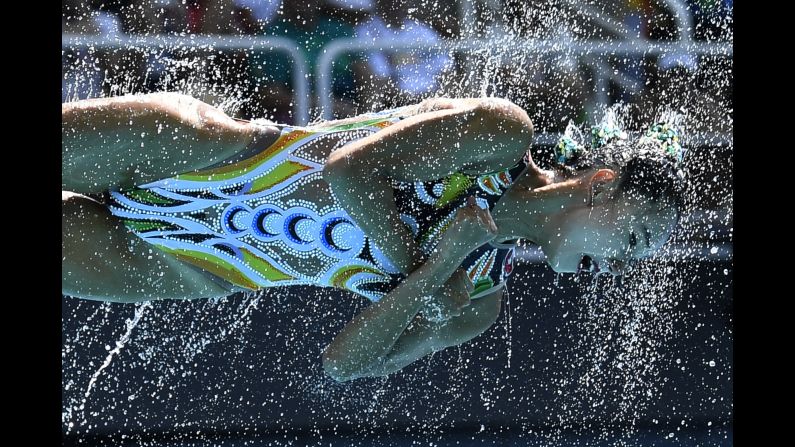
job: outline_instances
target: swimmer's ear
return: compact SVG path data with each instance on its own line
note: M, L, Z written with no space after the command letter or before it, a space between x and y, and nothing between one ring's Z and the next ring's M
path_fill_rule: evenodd
M591 175L588 181L589 196L588 199L588 205L593 206L599 204L604 203L617 184L616 180L617 178L615 171L608 169L600 169Z

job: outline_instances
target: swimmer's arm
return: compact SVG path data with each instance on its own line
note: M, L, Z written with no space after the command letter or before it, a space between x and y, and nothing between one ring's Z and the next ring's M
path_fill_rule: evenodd
M382 116L397 116L408 117L445 109L450 109L468 104L474 106L476 102L482 100L479 98L428 98L419 103L404 106L393 109L389 115L379 115ZM368 114L352 117L326 121L310 124L311 127L320 129L336 127L342 125L358 123Z
M433 294L455 272L466 255L453 255L437 245L437 250L430 256L429 260L414 271L394 289L380 300L369 306L351 320L335 338L323 353L323 367L327 375L338 381L345 381L368 376L369 370L392 352L395 344L403 335L405 330L413 321L426 302L423 297Z
M155 93L151 94L92 99L62 104L62 189L84 194L99 193L109 189L117 189L169 177L184 172L202 168L233 156L266 133L279 132L271 128L233 119L220 110L189 96L176 93Z
M385 376L396 372L431 353L462 344L481 334L494 324L499 317L503 292L502 288L475 300L463 310L461 315L442 322L432 322L419 315L412 324L397 341L392 350L380 362L361 375L371 377Z
M491 98L455 99L442 98L424 102L412 109L413 115L377 133L348 144L330 155L324 169L324 176L338 200L363 230L384 252L403 273L409 273L422 262L419 250L409 230L401 221L395 203L391 181L411 182L436 180L460 171L475 173L492 172L515 163L529 150L533 132L532 123L524 110L506 100Z

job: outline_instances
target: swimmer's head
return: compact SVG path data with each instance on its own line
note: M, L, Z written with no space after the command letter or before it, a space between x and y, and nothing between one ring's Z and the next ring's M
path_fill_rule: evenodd
M554 215L548 223L551 229L542 246L552 268L558 272L600 272L622 275L628 266L641 259L651 257L668 241L681 216L685 180L681 166L685 150L679 145L679 133L669 114L668 120L662 120L651 126L638 138L630 141L627 134L612 120L591 128L590 148L576 142L576 130L571 124L558 146L558 167L568 179L577 179L576 190L584 199Z

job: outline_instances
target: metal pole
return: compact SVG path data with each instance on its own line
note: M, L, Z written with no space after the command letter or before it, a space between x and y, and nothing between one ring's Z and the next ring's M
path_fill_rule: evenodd
M679 42L688 43L692 41L692 35L694 31L694 24L692 15L685 4L682 0L663 0L673 15L673 17L676 22L679 33Z
M460 34L459 38L468 38L474 35L475 25L476 27L475 14L475 0L460 0L459 4Z

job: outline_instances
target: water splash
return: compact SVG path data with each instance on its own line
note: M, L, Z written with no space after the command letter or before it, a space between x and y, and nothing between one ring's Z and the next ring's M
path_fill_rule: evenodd
M147 309L151 308L151 302L145 302L136 306L133 318L126 321L126 330L119 340L115 341L115 345L111 350L109 345L105 348L110 350L105 359L96 371L91 376L85 391L82 397L82 402L76 407L69 407L66 412L62 415L63 421L67 426L67 434L74 425L71 417L74 410L84 412L87 403L90 397L92 391L101 374L111 363L116 355L118 355L125 346L129 340L133 331L137 326ZM86 423L85 416L85 412L83 422Z
M466 345L436 354L392 377L342 385L330 383L319 368L317 353L346 319L361 309L323 291L267 291L267 306L260 307L262 295L197 302L158 302L135 310L148 313L131 328L117 323L127 311L123 306L93 303L72 307L92 311L64 316L64 403L82 399L82 404L69 405L64 423L71 430L73 407L87 407L89 397L94 411L82 413L81 428L87 434L123 409L133 416L111 422L135 430L159 424L186 430L240 427L254 432L265 420L277 427L289 427L299 416L284 408L286 402L312 403L305 410L333 424L352 426L357 434L368 435L371 425L387 426L402 415L419 427L416 438L431 443L439 439L436 430L478 405L494 414L516 416L505 407L561 390L547 410L560 431L550 439L560 441L562 430L602 420L605 424L638 421L661 389L661 370L669 361L664 347L682 333L674 333L674 323L685 315L681 293L690 265L684 261L672 272L659 262L640 267L621 288L608 277L575 280L557 275L522 289L525 278L513 278L511 293L506 295L501 332L490 331ZM568 122L593 122L604 113L593 97L605 92L593 79L600 62L567 50L550 57L514 50L513 40L556 38L560 49L580 40L609 38L561 2L541 1L528 8L526 2L505 2L512 11L481 10L472 26L460 34L488 39L494 44L462 58L463 73L449 72L442 75L440 88L428 96L501 96L512 100L528 111L538 131L562 132ZM636 104L634 119L648 124L663 106L687 107L689 124L695 130L733 130L733 112L728 87L732 81L731 58L702 57L695 72L672 71L656 73L660 81L645 93L621 87L627 66L652 71L655 65L610 56L606 69L613 75L606 93L627 91L625 101ZM158 89L187 93L235 114L252 104L249 87L231 74L225 80L208 52L197 54L191 48L127 49L161 61L161 72L149 67L144 80ZM64 98L112 96L143 91L142 83L120 70L99 63L104 51L89 48L74 58L73 71L66 71ZM706 212L713 223L705 225L693 220L679 240L720 233L723 225L732 239L732 194L721 193L711 175L715 162L697 153L703 163L694 163L693 172L706 178L691 193L690 202L722 209ZM557 338L547 337L537 322L549 318L553 300L562 299L557 290L573 284L581 289L573 308L566 308ZM538 344L572 342L570 349L522 344L514 336L524 330L539 338ZM97 354L89 349L119 339L100 367L92 363ZM698 244L677 253L668 248L662 255L685 261L700 254ZM264 312L277 327L255 328L249 323ZM615 18L612 4L590 4L608 19ZM532 433L533 422L524 414L515 417L526 433ZM521 374L533 370L543 378L537 383L524 383ZM120 50L117 66L125 68L135 59ZM553 374L550 364L565 365L568 375ZM282 389L263 396L259 390L275 383ZM416 13L436 8L435 2L423 1ZM259 420L246 419L251 407L258 407ZM128 327L124 335L107 334L117 327ZM616 395L615 412L605 411ZM367 111L367 104L356 104L358 111ZM547 352L547 362L534 356ZM479 355L479 369L470 367ZM88 379L85 391L76 388ZM250 333L265 339L250 340ZM730 363L720 360L715 369Z

